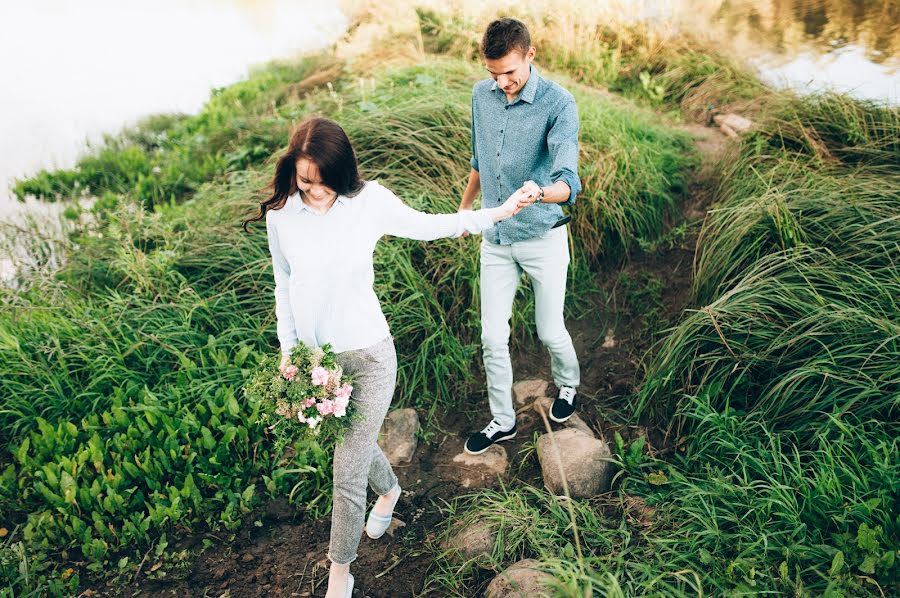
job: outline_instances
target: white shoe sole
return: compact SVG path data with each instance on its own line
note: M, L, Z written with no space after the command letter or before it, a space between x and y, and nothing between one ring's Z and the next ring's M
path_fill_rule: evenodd
M516 437L516 433L511 435L495 441L490 445L479 451L470 451L466 445L464 445L464 452L471 455L479 455L485 452L490 449L490 447L497 443L506 441L512 439Z
M573 412L564 418L557 418L552 415L552 413L548 413L548 417L553 421L559 423L563 423L572 417L575 413L575 411L573 411Z

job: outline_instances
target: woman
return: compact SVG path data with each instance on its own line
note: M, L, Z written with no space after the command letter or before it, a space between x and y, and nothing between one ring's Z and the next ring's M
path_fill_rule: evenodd
M364 526L369 537L377 538L384 534L401 491L391 466L375 441L394 394L397 364L393 340L374 290L373 254L377 240L386 235L426 240L480 233L531 203L529 195L520 188L500 207L449 214L424 214L407 206L389 190L374 181L363 181L359 176L356 156L347 135L337 123L321 117L304 120L291 137L289 148L277 161L270 198L260 203L259 212L242 225L265 218L274 271L277 330L285 367L291 349L299 340L312 347L331 343L340 365L354 380L353 400L362 416L354 422L334 452L333 473L334 498L329 553L331 564L326 598L349 598L354 582L348 566L356 557L365 514L367 482L379 496Z

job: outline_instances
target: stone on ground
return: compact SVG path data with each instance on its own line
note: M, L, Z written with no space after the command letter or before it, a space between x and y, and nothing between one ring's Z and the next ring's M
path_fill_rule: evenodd
M561 424L565 427L578 430L593 437L597 436L588 425L579 415L576 411L570 418ZM541 410L548 415L548 421L552 423L556 423L549 419L549 413L554 400L549 397L542 397L535 400L533 404L533 409L540 416ZM540 417L539 422L543 428L543 419Z
M512 391L516 406L521 407L526 405L530 399L546 396L546 392L549 385L547 381L536 379L530 379L514 383L512 387Z
M420 427L418 415L414 409L405 408L390 411L384 421L378 441L379 445L392 465L397 465L407 463L411 461L417 446L417 433Z
M579 430L570 428L549 434L542 435L538 440L537 451L545 484L550 491L558 495L564 494L563 480L560 470L560 464L569 488L570 495L574 498L584 498L597 495L609 489L611 478L611 453L607 444L604 440L592 437Z
M443 545L445 549L451 549L459 560L464 562L472 559L481 560L489 559L496 537L495 526L489 522L477 521L465 526L461 525L461 521L456 523L457 527Z
M537 568L541 563L533 559L524 559L515 563L495 577L490 583L485 593L485 598L518 598L551 597L551 585L555 577Z
M461 470L460 482L463 487L468 488L494 482L498 476L506 472L508 465L508 458L505 448L495 443L484 453L477 455L470 455L464 451L453 458L453 463L458 465Z
M730 137L736 138L741 134L747 133L754 123L750 120L734 113L723 114L715 115L713 118L715 122L724 133Z

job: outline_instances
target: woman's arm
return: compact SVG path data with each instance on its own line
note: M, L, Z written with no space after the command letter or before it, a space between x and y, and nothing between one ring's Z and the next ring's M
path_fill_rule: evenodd
M391 191L382 187L383 191L378 207L381 211L384 234L420 240L432 240L449 237L460 237L464 232L479 234L497 222L515 215L527 202L525 192L520 189L513 193L503 205L497 207L472 211L463 211L452 214L430 214L418 211L406 205Z
M290 304L289 290L290 270L290 264L282 252L279 244L276 227L268 217L266 221L268 241L272 261L275 284L275 306L277 326L277 333L282 353L287 355L298 341L295 325Z

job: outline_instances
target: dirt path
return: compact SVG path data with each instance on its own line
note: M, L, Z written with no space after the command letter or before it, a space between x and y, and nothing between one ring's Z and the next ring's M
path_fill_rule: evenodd
M671 225L681 225L685 232L669 246L650 253L636 252L620 268L609 271L605 305L569 325L582 363L581 414L591 427L609 440L616 429L628 440L636 430L614 423L624 400L640 379L640 360L653 341L652 331L664 323L674 321L688 303L696 235L711 197L710 163L723 152L726 139L717 129L685 124L704 160L692 179L682 212ZM295 520L295 510L282 499L251 515L231 543L213 534L189 534L167 549L167 553L186 557L180 562L175 558L159 566L148 559L136 580L124 579L94 585L85 596L121 596L182 597L324 596L328 566L326 559L330 520ZM431 442L420 442L412 463L395 468L404 492L396 512L406 525L375 542L364 536L353 569L357 587L354 597L391 598L421 595L430 560L424 544L442 524L440 504L483 484L497 484L496 479L481 479L477 472L451 460L461 452L465 437L485 423L486 399L480 395L466 398L461 410L431 425L436 429ZM541 424L536 417L525 417L516 439L504 444L510 462L507 475L541 486L540 472L534 455L523 462L519 452ZM515 379L550 378L549 361L542 347L514 348ZM666 442L661 431L650 430L650 444L664 451ZM648 296L646 288L658 289Z

